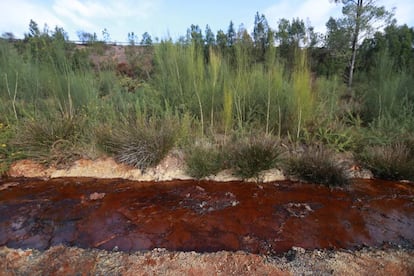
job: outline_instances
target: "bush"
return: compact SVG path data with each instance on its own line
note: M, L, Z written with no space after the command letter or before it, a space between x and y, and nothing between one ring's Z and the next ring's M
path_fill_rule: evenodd
M12 162L19 159L23 157L21 153L15 149L12 142L14 139L15 134L15 130L9 125L5 124L0 121L0 176L7 173Z
M175 126L171 121L167 120L163 121L159 120L150 120L145 122L131 122L122 124L111 131L105 132L102 130L98 131L98 142L103 148L107 152L114 155L116 161L144 170L150 167L156 166L167 154L174 146L176 134Z
M227 161L229 165L234 171L236 175L245 179L254 177L258 177L260 172L273 168L278 162L281 152L278 146L278 143L273 140L269 137L263 137L259 138L252 138L238 142L228 147Z
M349 183L349 179L346 175L344 169L339 166L335 161L333 157L333 153L327 149L326 149L321 146L310 146L301 154L291 157L286 164L286 172L291 175L297 177L303 181L331 186L343 186Z
M36 120L28 120L18 127L16 137L14 144L17 148L24 152L26 156L45 164L62 165L66 165L80 157L83 121L79 118L53 117L53 119L39 118Z
M217 173L224 168L223 159L222 155L217 147L209 146L203 146L199 145L194 147L187 152L185 160L187 165L187 173L191 176L200 179Z
M414 180L414 148L407 142L397 142L387 145L376 145L367 147L360 153L355 156L363 166L371 170L375 177L390 180Z

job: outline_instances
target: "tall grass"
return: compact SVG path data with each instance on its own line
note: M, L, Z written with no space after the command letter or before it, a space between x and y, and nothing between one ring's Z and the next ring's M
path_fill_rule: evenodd
M94 84L95 80L93 71L81 71L73 70L71 63L67 57L62 53L63 49L51 47L50 55L41 63L33 56L28 51L26 61L11 45L5 44L3 41L0 45L0 66L1 70L0 91L0 97L4 104L2 108L5 114L14 114L8 118L14 117L17 120L22 117L28 117L35 118L40 114L47 112L53 113L57 111L68 117L73 117L75 113L88 108L96 102L98 94Z
M375 60L376 63L372 70L367 75L369 85L365 90L363 96L364 101L363 110L363 115L368 122L373 122L385 119L389 115L397 117L400 117L402 111L407 111L414 104L414 92L412 89L414 82L411 76L404 71L400 72L395 71L394 60L391 59L387 51L382 51L377 56ZM404 113L401 119L408 118Z
M194 44L175 44L170 41L165 41L155 47L155 79L152 85L161 95L165 103L180 112L188 111L192 115L199 119L205 132L209 123L209 129L226 133L231 130L248 128L253 125L264 129L266 133L276 133L280 136L288 131L292 131L291 122L295 123L295 131L305 125L311 118L313 100L311 89L310 73L305 60L305 54L300 54L300 61L291 80L286 74L283 66L274 50L266 55L265 63L257 63L251 59L250 52L242 45L236 44L233 51L234 57L229 58L218 49L210 48L208 62L203 57L203 50Z
M290 100L294 102L292 104L294 109L293 114L293 121L297 127L295 132L297 140L299 138L302 128L311 121L314 116L315 112L315 102L311 87L311 77L310 70L307 64L306 51L298 49L295 55L295 63L292 74L291 78L292 84L292 96L293 96Z

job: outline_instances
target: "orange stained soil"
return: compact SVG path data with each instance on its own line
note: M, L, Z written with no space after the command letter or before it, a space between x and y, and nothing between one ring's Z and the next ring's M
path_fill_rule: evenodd
M345 189L332 189L321 186L287 181L262 184L258 183L193 181L139 182L117 179L63 178L44 180L11 178L0 180L0 246L43 249L60 244L85 248L96 248L129 252L165 248L171 251L186 251L211 252L223 250L232 251L242 250L247 252L263 254L277 254L287 251L293 246L309 249L354 249L363 246L379 246L385 243L414 245L414 187L412 183L391 182L375 180L355 180L351 186Z

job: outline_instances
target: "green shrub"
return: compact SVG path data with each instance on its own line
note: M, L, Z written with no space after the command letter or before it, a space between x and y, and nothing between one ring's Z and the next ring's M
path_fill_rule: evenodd
M187 173L191 176L200 179L217 173L224 168L223 161L223 157L218 148L213 146L195 146L189 150L186 154L185 160L187 165Z
M16 137L14 144L17 148L24 152L26 156L45 164L62 165L66 165L78 158L79 158L81 150L81 143L83 127L83 121L80 117L72 118L60 117L56 116L49 119L43 118L39 118L35 120L27 120L18 126Z
M98 142L106 152L114 155L116 161L144 170L150 167L156 166L168 153L174 146L176 135L176 125L169 120L162 121L160 120L150 120L146 121L141 121L125 123L118 126L111 131L98 131Z
M281 152L276 141L269 137L261 137L259 138L251 138L237 142L229 146L227 150L226 158L229 165L234 171L236 175L245 179L254 177L258 177L259 173L265 170L275 167L280 158Z
M12 142L15 134L15 130L9 125L5 124L0 121L0 176L4 174L8 171L10 166L12 162L19 159L23 157L21 152L17 151Z
M363 166L371 170L375 177L382 179L393 180L414 180L414 148L406 142L397 142L387 145L376 145L367 147L360 153L355 156Z
M316 129L311 132L309 131L305 131L302 139L305 144L321 143L336 151L340 152L344 152L354 148L356 143L352 132L352 128L350 127L345 128L344 126L340 127L334 126L333 127L329 126L320 126Z
M292 157L287 161L286 168L286 172L290 175L297 177L303 181L331 186L343 186L349 183L349 179L346 175L344 169L339 166L335 161L333 157L333 153L327 149L326 149L321 146L311 146L302 153Z

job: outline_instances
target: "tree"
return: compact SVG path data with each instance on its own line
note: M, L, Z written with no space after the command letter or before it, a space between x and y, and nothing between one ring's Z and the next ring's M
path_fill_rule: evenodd
M301 45L305 45L307 41L306 33L306 29L304 21L297 18L292 20L292 22L283 18L279 20L278 28L275 34L276 39L279 43L279 52L280 56L286 59L288 65L293 65L294 59L295 61L294 55L297 50Z
M142 36L142 41L141 39L140 45L149 46L151 46L153 42L152 41L151 35L147 32L144 32Z
M323 48L316 47L311 50L312 62L312 69L320 75L332 76L336 75L343 76L348 63L350 50L349 43L350 39L348 30L341 24L340 20L330 17L325 25L327 30L323 38Z
M221 30L220 29L217 33L216 38L216 42L219 48L224 52L224 51L226 47L228 42L227 41L227 35Z
M109 43L111 39L110 37L109 30L108 32L107 28L104 28L103 32L102 30L103 39L105 43Z
M413 49L414 43L414 28L409 28L406 24L401 26L397 26L393 23L392 25L385 27L384 38L386 42L386 46L391 57L393 57L396 62L396 64L400 68L395 68L400 70L409 69L414 69L409 67L414 65L414 53Z
M90 33L82 31L78 31L77 34L80 41L84 44L89 43L93 43L98 41L96 33Z
M350 40L351 54L348 69L348 80L347 84L350 92L353 82L353 78L356 60L357 52L360 40L361 40L371 34L375 29L383 26L381 23L389 24L393 16L393 12L387 11L384 6L380 7L376 6L376 0L333 0L337 3L342 3L343 7L342 12L344 16L341 23L347 28L350 33L351 41Z
M193 23L190 27L190 28L188 31L190 35L191 41L193 43L198 47L201 47L204 43L202 32L201 28L197 25L193 25Z
M30 20L29 27L29 34L26 36L31 37L39 37L40 35L40 31L38 25L34 20Z
M207 23L205 31L204 46L204 57L206 62L209 62L210 60L210 52L212 48L214 48L216 42L214 33L212 31L209 25Z
M14 41L16 39L14 34L11 32L4 32L1 37L4 39L11 41Z
M307 37L306 36L306 29L304 21L298 18L293 18L288 31L290 42L290 44L296 48L298 48L302 45L306 44Z
M414 60L414 53L413 49L414 41L414 29L410 28L406 25L398 26L395 23L386 27L383 32L376 32L372 38L368 38L364 40L360 47L358 56L362 63L361 67L369 71L374 66L378 56L386 52L394 62L394 70L399 71L404 71L409 72L413 70Z
M55 26L55 30L52 34L52 38L59 41L68 41L69 38L67 32L65 32L63 28Z
M314 27L310 25L310 22L308 22L306 29L306 43L309 48L313 48L320 44L322 40L322 34L315 31Z
M137 37L134 32L130 32L132 33L128 33L128 39L129 45L134 46L136 44L137 38Z
M274 40L274 34L270 27L269 26L267 20L263 14L260 16L258 12L257 12L255 16L253 33L253 37L254 45L257 51L257 58L260 60L264 60L265 54L268 48L273 46Z
M248 47L252 48L254 44L252 38L243 24L241 24L238 29L237 34L237 43L240 43L245 46Z
M211 29L209 25L206 25L205 35L205 39L204 40L207 47L207 48L213 46L215 43L215 38L214 34Z
M236 40L236 36L237 36L235 29L234 30L234 25L232 21L230 21L229 27L227 33L227 44L229 47L233 46Z

